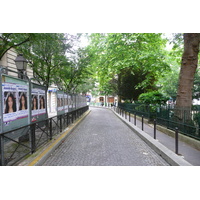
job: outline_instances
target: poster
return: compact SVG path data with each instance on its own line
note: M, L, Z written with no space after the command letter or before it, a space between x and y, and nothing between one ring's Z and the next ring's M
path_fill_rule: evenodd
M69 112L72 111L72 99L70 94L68 97L68 102Z
M63 100L63 94L61 93L60 95L58 92L57 97L57 108L58 112L61 111L65 110L64 109Z
M17 108L18 112L17 114L17 118L20 119L28 117L29 112L28 111L28 87L25 85L17 85L18 102Z
M4 101L3 118L3 122L6 123L17 120L18 119L27 118L28 116L28 106L27 97L28 87L27 85L23 85L11 83L2 83L2 89Z
M32 88L31 95L31 101L32 103L31 102L32 117L39 115L38 114L38 90L39 89L35 88L33 90Z
M64 110L66 114L68 111L68 95L66 94L64 94Z
M38 87L39 88L36 87L32 88L31 95L31 114L32 116L31 121L33 122L37 121L40 115L46 115L46 102L45 89L42 89Z
M4 83L2 83L2 89L4 100L3 118L3 122L6 123L13 121L17 119L17 91L16 84Z
M29 86L27 81L8 76L9 75L2 75L1 77L2 83L1 87L2 91L2 101L1 105L2 111L2 116L3 114L2 120L1 131L9 131L29 124L29 101L28 103Z

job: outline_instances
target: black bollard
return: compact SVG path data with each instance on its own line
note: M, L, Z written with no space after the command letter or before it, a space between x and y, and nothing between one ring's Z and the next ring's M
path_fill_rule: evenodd
M175 153L178 154L178 128L176 126L175 131Z
M156 119L154 119L154 139L156 139Z
M142 114L142 132L144 129L144 116Z
M134 125L136 125L136 114L135 112L134 119Z

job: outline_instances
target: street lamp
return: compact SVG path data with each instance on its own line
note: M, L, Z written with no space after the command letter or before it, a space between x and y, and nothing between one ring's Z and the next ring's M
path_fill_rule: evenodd
M14 61L15 61L17 67L17 71L18 70L20 74L19 73L19 78L23 79L24 71L26 71L26 69L28 61L24 58L22 54L19 54Z

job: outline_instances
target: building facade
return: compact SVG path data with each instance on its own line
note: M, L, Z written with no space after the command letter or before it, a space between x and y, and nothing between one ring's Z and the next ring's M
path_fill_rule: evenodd
M15 60L17 56L17 52L12 48L9 50L8 50L0 61L0 66L4 67L5 68L13 71L16 72L18 71L15 63ZM26 74L29 78L33 78L33 71L27 64ZM7 71L6 73L11 76L16 77L17 75L17 74L10 71Z

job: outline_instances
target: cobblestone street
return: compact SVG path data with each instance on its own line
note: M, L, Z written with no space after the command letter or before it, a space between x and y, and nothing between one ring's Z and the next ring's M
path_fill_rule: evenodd
M55 151L46 161L43 165L46 166L159 166L168 165L165 161L144 142L116 116L115 116L111 110L100 108L90 108L91 112L77 127L66 139Z

